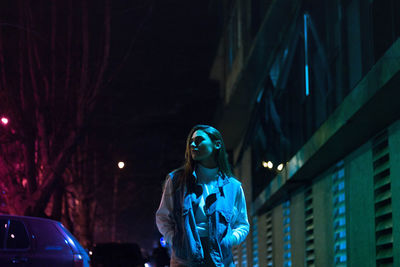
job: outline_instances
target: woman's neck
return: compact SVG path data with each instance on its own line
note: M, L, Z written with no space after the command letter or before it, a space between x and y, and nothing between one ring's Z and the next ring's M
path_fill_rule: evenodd
M214 158L212 157L208 157L208 158L203 160L199 162L199 165L201 165L206 168L213 169L213 168L217 168L217 164Z
M216 179L217 175L219 170L218 167L212 168L208 168L204 166L201 164L197 164L196 169L196 173L198 177L201 181L212 180Z

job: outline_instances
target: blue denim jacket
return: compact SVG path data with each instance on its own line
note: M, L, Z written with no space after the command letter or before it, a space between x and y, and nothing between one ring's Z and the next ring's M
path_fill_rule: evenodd
M243 194L240 182L234 178L225 176L220 174L218 178L218 186L209 195L206 199L205 212L208 218L209 228L209 246L211 250L210 255L216 266L234 266L231 241L232 231L232 223L235 200L238 194ZM172 215L174 223L174 232L172 240L173 258L175 257L185 262L189 266L204 266L204 254L199 235L196 228L196 224L194 212L192 205L193 201L196 197L194 193L187 192L185 187L177 190L173 195L173 210ZM246 214L244 231L246 236L249 228ZM169 175L173 183L178 172L173 172Z

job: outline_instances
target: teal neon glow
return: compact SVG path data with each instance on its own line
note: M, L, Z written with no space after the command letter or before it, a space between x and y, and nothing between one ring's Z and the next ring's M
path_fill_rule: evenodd
M309 94L309 70L308 65L305 65L305 93L307 97Z
M343 160L336 165L337 170L333 172L332 177L332 182L333 186L332 190L333 218L333 230L334 250L333 254L334 258L334 267L347 266L347 251L346 228L346 219L345 186L344 167Z
M309 88L309 76L308 57L308 14L304 14L304 36L305 58L305 92L306 96L308 96L310 91Z
M282 204L283 212L283 234L284 238L283 241L284 258L284 262L283 266L286 267L290 267L292 266L291 253L291 237L290 216L290 200L288 200Z

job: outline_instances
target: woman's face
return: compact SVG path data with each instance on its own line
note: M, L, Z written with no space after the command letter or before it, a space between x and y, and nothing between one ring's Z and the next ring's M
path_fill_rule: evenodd
M216 144L212 141L208 135L208 134L201 130L196 130L193 134L190 141L190 150L192 159L201 163L206 166L213 167L215 166L210 166L211 163L211 165L215 165L214 153L214 149L216 149Z

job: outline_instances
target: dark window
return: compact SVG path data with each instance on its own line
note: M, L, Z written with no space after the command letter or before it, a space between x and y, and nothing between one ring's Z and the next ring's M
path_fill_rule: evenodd
M7 239L6 243L7 249L25 249L29 248L29 238L24 225L21 221L13 220L10 221L9 230L7 235Z
M262 21L266 13L270 6L272 1L270 0L266 1L258 0L252 0L251 3L251 35L253 39L257 34L259 30L262 23Z
M238 39L238 11L236 7L235 9L228 27L228 39L227 37L228 43L228 56L228 65L230 71L231 69L237 53L239 40Z
M399 8L400 10L400 5L398 0L375 0L372 4L372 13L374 41L374 53L375 61L379 60L379 59L393 43L399 36L400 30L400 15Z
M40 238L37 238L35 246L37 250L46 250L49 246L60 249L67 249L69 245L67 244L64 235L57 228L55 224L50 221L42 221L36 220L31 222L30 226L33 233Z
M8 220L6 219L0 219L0 249L4 249L4 242L7 230L8 224Z
M252 37L255 37L258 31L261 24L260 3L260 1L258 0L252 0L251 3L251 33Z

